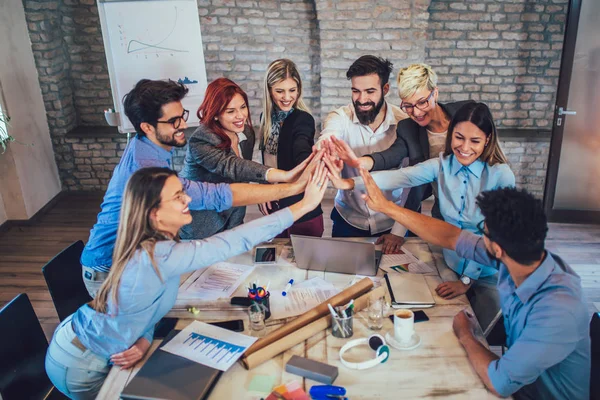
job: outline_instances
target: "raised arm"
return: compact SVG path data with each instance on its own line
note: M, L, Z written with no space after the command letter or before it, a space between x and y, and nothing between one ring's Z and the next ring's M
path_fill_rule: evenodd
M263 183L268 181L266 175L269 168L261 164L239 157L232 152L218 148L211 140L211 135L216 136L215 134L206 133L202 135L194 136L190 139L188 153L191 157L193 163L201 166L210 172L232 180L236 182L259 182Z
M314 209L321 201L326 190L327 174L322 162L311 178L305 189L305 194L303 199L287 208L272 214L244 224L206 239L180 243L164 242L163 247L158 247L155 254L162 272L166 277L180 274L202 268L249 250L254 246L264 241L271 239L306 214Z
M461 229L447 223L398 206L393 202L386 199L369 172L364 169L360 169L360 173L364 181L367 194L362 195L368 207L374 211L381 212L398 222L427 242L453 250L456 248L456 244L461 233Z

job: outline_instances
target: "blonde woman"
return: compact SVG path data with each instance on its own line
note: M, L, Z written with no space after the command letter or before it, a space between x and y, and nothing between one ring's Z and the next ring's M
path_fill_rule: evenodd
M439 92L437 84L438 76L428 64L419 63L410 65L400 70L397 77L398 90L401 101L400 107L410 118L400 121L397 127L397 139L387 150L358 158L350 148L342 143L337 148L338 155L345 163L356 168L360 166L371 171L395 169L401 165L404 158L408 157L411 166L432 158L436 158L444 149L450 122L456 113L462 106L472 101L462 101L442 104L438 102ZM436 187L428 183L411 189L405 204L406 208L416 211L420 210L421 201L428 198L436 191ZM437 218L441 219L437 196L431 214Z
M327 183L326 172L321 162L306 187L303 200L288 208L204 240L180 242L177 235L180 228L192 220L189 210L190 198L184 191L175 171L165 168L146 168L136 171L128 181L122 205L112 267L108 276L92 303L84 305L61 323L55 332L46 355L46 371L53 384L71 399L95 399L110 369L110 364L129 369L144 356L151 344L155 325L175 304L181 275L247 251L260 242L271 239L321 202Z
M515 187L515 178L499 145L496 128L489 108L483 103L470 102L464 105L456 113L449 126L449 132L442 151L435 157L414 166L396 170L377 172L373 174L373 179L382 190L394 190L400 188L412 188L431 183L435 186L441 214L445 221L461 228L475 233L479 231L479 225L483 219L483 215L476 203L476 199L480 192L506 187ZM496 286L498 273L496 265L484 265L460 257L453 250L443 249L444 258L449 267L457 274L458 279L442 283L435 290L443 298L450 299L465 293L472 286L476 297L471 302L483 330L490 326L500 307ZM356 187L364 189L362 178L340 179L340 170L329 157L325 159L332 173L332 181L337 189L350 190Z
M260 128L263 139L261 147L264 164L269 167L288 171L293 169L310 156L314 142L315 130L315 122L302 98L302 82L297 67L290 59L279 59L272 62L267 70L264 82L264 90L263 111L261 115ZM287 237L291 234L296 234L321 237L324 231L322 210L319 204L315 209L311 211L283 233L279 237ZM282 199L277 202L266 203L259 208L265 215L273 210L289 206L303 199L303 193Z

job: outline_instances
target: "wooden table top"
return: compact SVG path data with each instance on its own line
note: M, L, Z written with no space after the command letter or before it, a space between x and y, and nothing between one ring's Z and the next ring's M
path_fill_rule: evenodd
M385 363L366 370L351 370L343 366L339 359L339 350L347 340L333 337L329 328L251 370L245 370L239 362L223 374L210 395L209 399L263 399L267 394L247 391L254 377L261 375L275 377L275 385L287 383L295 380L302 383L307 393L311 386L320 383L285 372L285 364L294 354L337 366L340 374L333 384L346 387L348 398L353 400L370 399L479 399L496 398L485 387L471 366L464 350L452 330L453 317L461 310L471 306L464 295L451 300L444 300L435 293L436 286L443 281L455 280L456 276L445 264L439 247L431 246L419 239L411 238L405 244L406 248L421 260L436 268L436 272L426 275L426 280L436 302L434 307L425 310L431 320L415 324L415 330L421 338L421 346L409 351L402 351L391 348L390 359ZM271 281L271 290L283 287L291 277L298 281L320 276L342 290L354 279L354 275L301 270L291 265L278 262L278 265L257 265L249 280L259 279L264 283ZM228 299L194 304L178 303L168 316L181 318L176 328L181 329L195 319L209 322L243 318L248 333L248 318L244 308L230 306ZM129 370L112 369L97 399L118 399L122 390L161 342L155 339L145 359ZM366 313L360 311L353 320L354 334L352 339L367 337L374 333L384 334L393 329L393 323L385 317L383 329L377 332L367 329ZM359 362L373 357L373 351L364 346L359 346L346 355L349 361ZM247 253L227 260L236 263L252 265L251 255ZM267 329L271 330L281 326L284 320L267 320ZM201 311L197 316L187 311L186 305L193 305ZM235 291L234 296L246 296L245 288L241 287Z

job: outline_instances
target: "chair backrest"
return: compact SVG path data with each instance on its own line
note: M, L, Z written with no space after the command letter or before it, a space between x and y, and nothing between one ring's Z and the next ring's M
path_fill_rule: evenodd
M590 399L600 399L600 378L600 312L595 312L591 320L590 325L591 351L591 378Z
M41 399L52 390L53 386L45 372L45 357L48 344L47 340L29 299L26 294L20 294L0 310L0 326L2 330L0 336L0 396L3 400L22 399Z
M72 314L80 307L84 304L92 300L85 286L82 276L82 268L80 263L80 259L84 246L81 240L72 244L63 250L45 265L42 270L45 279L60 321Z

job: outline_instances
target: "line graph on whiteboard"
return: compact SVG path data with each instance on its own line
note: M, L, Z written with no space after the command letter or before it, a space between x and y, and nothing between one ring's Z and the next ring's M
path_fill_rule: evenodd
M161 30L151 31L148 28L144 33L143 37L132 38L128 37L128 32L123 24L118 25L120 39L122 46L126 47L126 54L143 55L146 59L148 55L153 55L160 58L160 54L174 56L174 53L186 53L190 50L183 49L174 42L173 38L177 35L173 35L178 26L180 10L175 5L165 17L165 21L172 21L171 25L166 22L163 26L170 26L168 33L165 29ZM154 32L161 33L161 37L156 39L152 37Z

